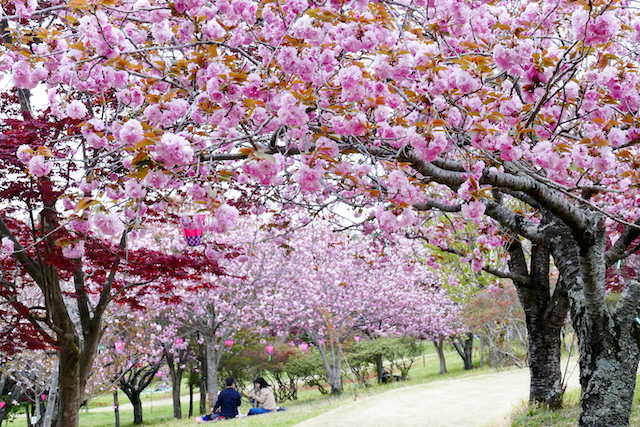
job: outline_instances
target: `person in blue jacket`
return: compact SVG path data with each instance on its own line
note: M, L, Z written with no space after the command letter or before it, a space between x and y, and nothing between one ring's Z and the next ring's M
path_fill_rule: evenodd
M235 378L230 377L225 380L227 388L221 391L219 395L212 414L194 418L196 422L205 422L238 417L238 408L241 404L241 397L235 386ZM220 408L220 412L216 413L217 408Z

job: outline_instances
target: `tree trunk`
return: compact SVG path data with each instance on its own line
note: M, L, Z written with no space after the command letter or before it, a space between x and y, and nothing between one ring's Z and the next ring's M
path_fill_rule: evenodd
M383 383L384 381L384 372L383 358L382 354L377 354L375 357L377 376L378 383Z
M180 397L181 388L182 372L177 371L175 376L172 382L172 389L173 407L174 419L182 419L181 402Z
M206 338L207 348L206 353L207 375L207 400L209 404L209 413L211 412L217 399L218 389L218 359L217 352L215 348L215 341L212 339Z
M510 271L520 276L523 280L514 280L520 304L524 310L529 341L530 394L529 401L543 403L554 409L561 408L564 389L562 382L561 363L561 332L569 307L567 281L561 277L556 284L552 295L549 279L551 254L549 249L533 244L531 251L530 261L528 266L520 242L516 239L510 245L508 249L510 257L509 262ZM549 222L550 218L545 216L544 221Z
M113 402L115 421L115 427L120 427L120 420L119 407L118 394L117 389L113 394Z
M452 341L455 348L457 352L463 360L464 370L473 370L473 333L470 332L465 335L465 339L457 338Z
M640 284L637 276L626 282L626 288L619 299L612 314L605 301L605 271L607 267L605 260L605 231L603 225L599 224L589 229L591 240L579 243L572 237L565 236L558 242L554 258L563 278L570 284L569 293L572 325L578 337L581 392L579 420L579 427L628 427L630 418L640 354L637 341L638 329L635 325L635 318L639 316Z
M447 373L446 366L446 362L443 349L443 344L444 344L442 340L439 341L435 339L434 338L433 343L438 355L440 367L440 374L444 374Z
M323 362L329 383L331 387L331 394L342 394L341 367L341 359L337 351L335 342L331 341L327 346L330 350L331 361L330 362L324 347L319 344L316 339L315 343L318 349Z
M77 427L79 420L79 414L81 403L81 395L82 391L80 386L79 369L79 359L75 353L67 349L63 349L59 351L59 371L58 380L60 393L59 394L59 407L57 427Z
M605 325L594 325L584 306L579 302L572 309L572 321L579 339L581 397L580 402L579 427L628 427L633 403L637 369L640 358L638 343L634 337L637 330L634 325L634 319L638 314L637 304L638 296L625 299L635 301L625 306L622 296L619 302L614 315ZM640 293L638 289L630 290L629 284L625 294Z
M141 399L141 393L134 392L129 398L133 406L134 420L133 424L138 425L143 423L143 415L142 408L143 410Z
M562 400L564 392L564 387L562 383L561 362L561 343L559 330L553 331L553 333L546 331L539 325L534 325L528 326L530 353L529 357L530 381L530 402L539 402L544 403L553 409L559 409L562 405Z
M200 381L200 386L199 390L200 394L199 411L200 415L204 415L207 414L206 405L207 398L206 387L206 378L203 376Z
M194 387L192 383L190 381L189 388L189 412L188 416L189 418L193 417L193 406L194 401L193 397L193 391Z
M601 349L600 354L593 354L580 360L580 381L583 388L580 400L580 406L579 425L586 427L629 427L629 421L634 400L634 394L638 362L637 345L633 345L636 347L635 351L623 350L619 352L612 349ZM635 373L631 376L629 372Z

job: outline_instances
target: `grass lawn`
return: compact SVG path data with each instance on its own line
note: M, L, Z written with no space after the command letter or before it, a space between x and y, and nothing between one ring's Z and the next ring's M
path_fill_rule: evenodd
M265 416L248 417L225 421L224 426L261 426L280 427L291 426L354 400L356 390L360 398L362 397L385 392L394 388L410 386L432 381L484 373L494 371L487 368L464 371L462 360L454 350L447 351L446 356L448 374L439 375L439 362L432 345L425 345L425 357L416 358L407 381L378 385L373 379L371 387L354 389L353 383L346 381L343 385L344 393L340 396L323 396L316 390L300 389L297 401L284 403L288 411L279 412ZM191 426L195 424L193 420L188 418L188 390L183 388L182 405L183 420L174 420L172 404L159 406L154 403L160 399L171 398L170 392L160 393L143 393L145 403L151 399L154 401L153 407L143 407L144 425L165 426ZM111 407L114 395L104 395L90 401L88 413L83 407L80 414L80 427L113 427L115 423L113 411L99 412L93 409L100 407ZM133 410L120 410L121 427L133 427ZM23 416L6 425L13 427L27 427L26 420ZM125 395L120 392L119 401L121 405L129 402ZM240 409L242 413L247 413L251 405L244 403ZM194 402L194 413L198 414L199 403Z

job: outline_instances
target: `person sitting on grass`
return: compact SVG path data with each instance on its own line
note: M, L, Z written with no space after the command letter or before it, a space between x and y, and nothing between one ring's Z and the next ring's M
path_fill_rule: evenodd
M235 386L235 378L230 377L225 380L227 388L221 391L219 395L216 403L212 410L212 414L194 418L196 422L204 422L228 419L238 417L238 408L241 404L241 397ZM216 413L217 408L220 408L220 412Z
M274 411L276 408L275 396L269 386L263 378L259 377L254 382L256 391L249 394L249 396L257 402L259 407L251 408L248 413L249 416L254 415L268 413Z

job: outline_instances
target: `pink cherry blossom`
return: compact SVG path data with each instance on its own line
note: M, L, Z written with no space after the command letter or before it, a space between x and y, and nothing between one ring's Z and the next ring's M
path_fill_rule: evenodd
M6 254L10 254L14 252L14 241L7 237L3 237L0 242L0 247L2 251Z
M74 100L69 103L66 108L66 113L68 117L75 119L82 119L88 114L88 110L85 104L78 100Z
M121 140L126 143L131 145L135 144L143 139L143 129L141 124L138 120L134 119L129 119L123 126L120 131L119 135Z
M129 179L125 184L124 192L130 197L134 199L141 199L145 197L146 193L144 186L134 179Z
M301 190L305 193L309 193L317 191L321 188L321 184L320 179L324 174L324 170L322 166L317 165L312 168L305 164L303 164L294 175L294 179L300 186Z
M25 164L29 163L34 154L34 151L27 145L22 144L18 149L16 155L21 162Z
M120 219L116 215L112 214L99 213L92 216L92 223L94 227L104 234L108 236L116 236L120 234L124 231L124 225Z
M164 163L165 167L169 169L178 166L189 164L192 160L194 155L194 151L189 141L185 137L171 133L165 133L156 144L154 153L157 160Z
M484 214L486 207L486 205L480 201L475 200L462 205L462 213L466 216L470 218L475 220L480 218Z
M47 175L51 172L52 168L52 163L45 160L45 157L40 155L35 155L29 160L28 165L29 172L34 176L39 178Z
M239 215L239 211L234 207L227 204L223 204L216 209L214 215L214 222L212 225L212 229L216 232L223 233L236 226L236 224Z
M84 241L80 241L75 243L72 243L62 249L62 252L65 257L72 259L82 258L85 252Z

